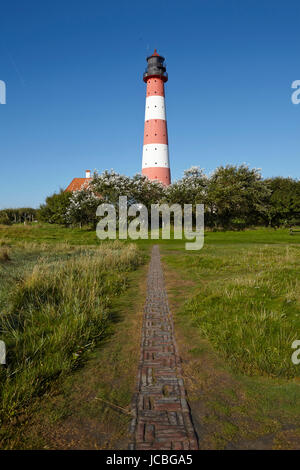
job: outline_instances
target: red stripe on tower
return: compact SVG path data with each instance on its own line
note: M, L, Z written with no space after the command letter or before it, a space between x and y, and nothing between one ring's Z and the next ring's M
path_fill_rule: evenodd
M168 140L164 88L164 84L168 79L164 62L164 57L160 56L155 50L153 55L147 58L148 65L146 71L143 76L143 80L147 83L145 118L143 153L142 174L147 176L151 180L157 180L166 185L170 185L171 181L169 162Z

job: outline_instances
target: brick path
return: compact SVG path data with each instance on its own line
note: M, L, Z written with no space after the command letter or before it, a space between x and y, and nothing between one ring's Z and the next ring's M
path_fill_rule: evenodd
M158 246L154 245L148 275L147 294L142 331L141 354L139 363L137 387L133 400L133 417L131 425L132 442L128 448L142 450L199 449L187 402L182 376L180 360L174 336L173 322L168 303Z

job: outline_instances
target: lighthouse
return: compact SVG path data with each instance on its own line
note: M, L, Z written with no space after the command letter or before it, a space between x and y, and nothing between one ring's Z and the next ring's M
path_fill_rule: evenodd
M159 181L165 185L170 185L171 179L169 162L168 139L164 88L164 83L168 81L168 76L164 62L165 58L159 55L155 49L154 53L146 59L148 64L142 80L147 84L146 97L144 135L142 166L142 174L147 176L151 180L155 180Z

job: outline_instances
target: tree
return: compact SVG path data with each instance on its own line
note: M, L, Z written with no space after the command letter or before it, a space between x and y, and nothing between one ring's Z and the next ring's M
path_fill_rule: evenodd
M96 225L96 212L98 205L102 202L98 195L95 194L91 187L88 186L72 193L69 201L69 205L66 212L66 221L70 224L74 225L79 223L79 226L91 224Z
M300 181L294 180L291 178L276 177L266 180L271 193L268 203L267 219L267 223L272 226L289 225L300 223Z
M207 193L207 205L211 214L211 219L214 220L215 224L227 228L236 224L243 226L258 223L259 219L267 212L267 202L270 192L267 185L262 179L259 169L250 169L245 165L237 166L227 165L226 167L222 166L217 168L210 178Z
M203 203L205 207L205 226L231 228L243 228L247 226L262 224L276 226L284 224L295 224L300 221L300 182L291 178L275 178L263 180L260 171L244 165L237 166L228 165L218 167L210 177L206 176L203 170L198 167L192 167L184 172L183 177L167 187L157 181L151 181L146 176L139 174L129 177L118 173L113 170L105 171L101 174L95 173L88 187L82 189L73 193L67 193L63 191L48 197L45 204L40 207L39 214L39 219L52 223L77 224L91 224L95 225L97 221L96 210L99 204L108 203L114 206L117 218L119 214L119 196L126 196L128 206L135 204L144 204L147 208L150 217L151 204L163 203L176 204L192 204L195 214L195 205ZM34 216L31 209L8 210L2 216L3 223L8 220L15 222L22 217L27 221Z
M101 175L95 172L92 180L89 186L94 193L101 195L102 202L109 203L114 205L118 204L119 197L128 195L130 192L130 184L131 182L129 177L120 174L111 169L111 171L105 170Z
M55 193L52 195L47 197L45 204L40 206L38 213L38 219L42 221L50 223L65 224L67 223L66 216L67 209L68 209L72 193L63 191L62 188L59 193Z
M150 180L145 175L137 174L131 178L128 195L133 203L139 203L144 204L149 211L152 204L156 204L162 201L166 198L166 188L163 184L158 181L154 180Z
M11 225L12 223L8 215L6 210L1 210L0 213L0 224L3 225Z
M118 205L120 196L126 196L127 198L128 205L139 203L144 204L149 210L151 204L158 203L164 196L165 192L165 188L159 181L152 181L143 175L137 174L132 177L128 177L115 172L114 170L108 171L106 170L100 175L96 173L90 184L91 189L97 194L101 195L102 202L113 204L118 214Z
M185 170L184 173L183 178L172 184L167 188L166 195L169 203L188 204L192 204L203 203L205 202L208 180L202 169L196 166L194 166L189 169Z
M1 222L0 223L11 224L15 223L32 222L36 219L37 213L37 209L29 208L10 208L0 211L0 218Z

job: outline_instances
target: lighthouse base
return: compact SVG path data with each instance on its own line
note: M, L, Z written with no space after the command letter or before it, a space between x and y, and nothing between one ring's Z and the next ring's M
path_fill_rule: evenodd
M142 174L146 176L151 180L156 180L160 182L165 185L170 185L171 180L170 169L171 168L157 167L152 167L148 168L143 168L142 170Z

